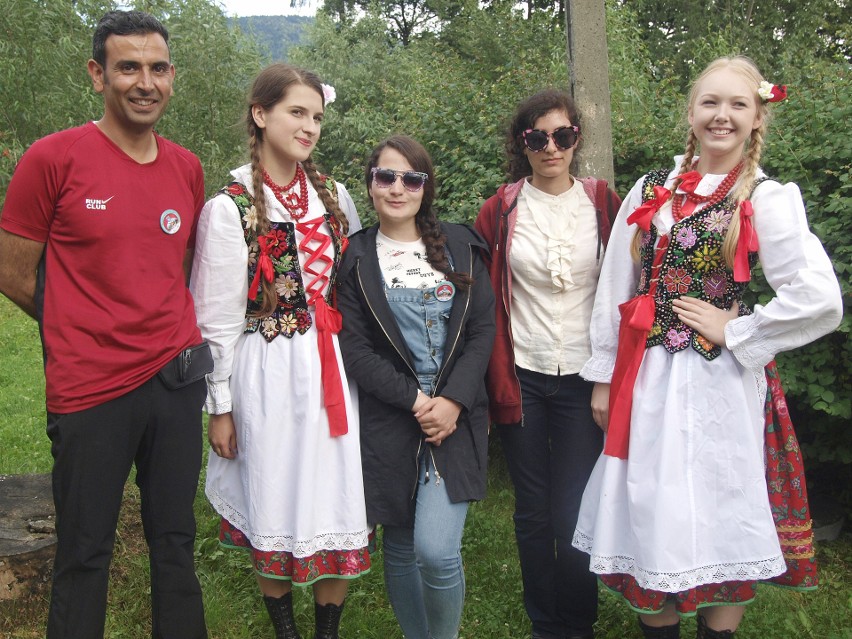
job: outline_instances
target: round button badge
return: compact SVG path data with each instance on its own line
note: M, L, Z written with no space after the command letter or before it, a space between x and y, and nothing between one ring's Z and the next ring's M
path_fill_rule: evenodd
M160 221L160 228L167 234L176 234L180 228L181 220L179 213L172 209L168 209L161 214Z
M442 302L451 300L455 294L455 287L450 281L443 281L438 284L435 289L435 297Z

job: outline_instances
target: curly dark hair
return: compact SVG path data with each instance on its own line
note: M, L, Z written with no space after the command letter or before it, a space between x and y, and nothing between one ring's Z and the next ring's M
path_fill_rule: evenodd
M435 174L431 158L427 150L417 141L410 137L402 135L395 135L388 138L375 147L368 160L365 172L365 182L369 192L372 185L372 169L378 166L379 157L385 148L390 148L400 153L409 163L415 171L425 173L429 176L423 187L423 196L420 207L415 217L415 223L426 248L427 259L431 267L443 273L448 281L452 282L459 290L467 290L474 282L470 274L454 271L449 262L445 248L446 236L441 230L439 222L432 208L435 196Z
M573 99L567 92L555 89L545 89L529 97L518 105L509 126L505 143L505 148L508 159L508 172L512 183L532 175L532 168L527 158L522 135L525 130L533 128L535 121L553 111L560 111L566 113L572 125L580 127L580 115ZM581 147L579 141L574 153Z

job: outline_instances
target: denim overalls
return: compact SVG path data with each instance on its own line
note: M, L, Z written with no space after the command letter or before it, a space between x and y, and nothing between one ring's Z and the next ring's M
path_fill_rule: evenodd
M460 552L462 532L468 507L468 502L451 503L436 468L433 481L429 482L429 467L434 465L429 446L422 446L418 459L418 481L415 529L392 526L384 526L385 577L392 606L405 635L414 639L453 639L457 636L463 605L465 585ZM450 315L455 297L453 286L446 281L428 288L385 288L387 300L413 359L413 365L421 390L428 395L432 395L443 360Z
M448 324L454 298L439 300L436 296L437 285L424 289L402 288L385 288L387 300L413 359L413 366L422 391L428 395L432 394L437 375L442 364Z

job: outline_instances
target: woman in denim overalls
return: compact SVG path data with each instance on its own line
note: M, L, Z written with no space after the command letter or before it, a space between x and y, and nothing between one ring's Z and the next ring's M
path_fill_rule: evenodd
M359 385L362 459L368 523L382 524L386 586L395 613L406 639L454 639L458 634L465 588L460 549L468 503L485 496L487 449L487 400L483 380L494 336L493 295L479 252L486 248L480 237L467 226L439 223L431 209L435 191L433 167L425 149L411 138L396 135L379 145L371 155L366 174L367 187L380 224L352 236L339 273L338 305L344 317L340 340L347 375Z

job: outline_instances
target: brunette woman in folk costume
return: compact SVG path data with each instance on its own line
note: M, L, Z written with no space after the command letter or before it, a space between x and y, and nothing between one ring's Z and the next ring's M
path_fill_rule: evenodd
M339 275L339 298L343 321L341 345L348 375L358 384L361 415L361 441L368 522L381 525L387 595L406 639L456 639L466 590L460 545L469 502L485 497L487 460L487 409L484 375L494 337L493 296L480 254L486 246L470 227L439 222L432 207L435 194L435 176L430 157L421 144L406 136L396 135L382 142L372 153L366 171L367 190L378 216L378 224L353 236Z
M591 569L637 612L645 637L677 638L680 617L698 615L698 638L732 637L761 579L806 589L817 586L810 523L800 458L773 360L776 353L801 346L837 328L841 317L841 294L832 266L819 240L809 231L799 187L767 179L759 166L770 113L767 103L783 99L787 89L767 83L749 58L720 58L709 65L693 85L688 102L689 133L684 155L675 159L674 168L649 173L634 185L618 214L602 272L592 320L592 356L580 374L596 383L592 406L597 423L607 432L606 443L584 494L574 544L591 555ZM748 310L741 298L757 260L776 295L766 304Z
M206 495L221 517L220 541L224 546L248 549L277 639L299 639L292 606L291 584L314 587L317 639L336 639L348 581L369 570L368 537L361 470L357 405L352 401L337 342L340 321L331 292L348 234L359 227L355 208L345 187L320 174L310 158L320 134L324 110L334 92L310 72L275 63L258 74L251 89L246 117L251 162L231 172L235 180L205 205L199 224L192 285L201 332L214 351L215 369L208 377L209 440L212 448L207 471Z

